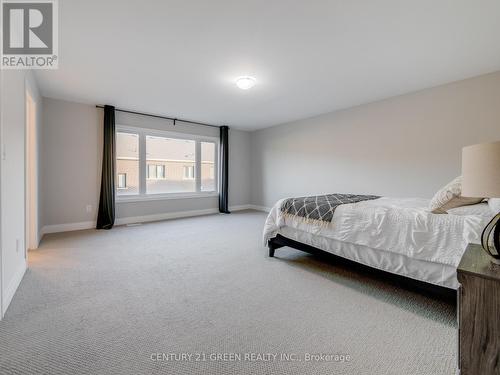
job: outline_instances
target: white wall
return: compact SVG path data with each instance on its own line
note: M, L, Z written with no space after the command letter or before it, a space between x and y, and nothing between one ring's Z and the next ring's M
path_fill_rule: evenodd
M500 140L500 72L417 92L316 117L252 132L252 181L251 200L254 205L270 207L279 199L284 197L337 192L354 193L369 193L390 196L431 197L439 187L460 174L461 148L466 145L488 141Z
M43 213L43 222L47 231L92 227L95 221L99 198L102 145L102 133L103 111L94 106L52 99L44 98L43 114L44 128L42 139L42 169L44 176L42 181ZM250 133L230 129L230 187L229 200L230 206L248 205L250 200ZM206 198L157 200L144 202L117 202L116 214L117 222L126 222L128 218L155 215L166 215L183 211L193 211L214 210L219 206L216 196ZM149 117L126 114L117 112L116 117L116 124L212 136L219 136L219 129L178 123L174 128L171 122ZM93 212L88 213L85 208L90 204Z
M25 118L26 106L25 102L26 86L31 88L37 107L37 133L39 133L41 124L41 100L34 77L31 72L10 70L2 72L1 93L1 141L2 147L1 170L1 244L2 314L5 312L26 270L25 247L25 153L26 127Z

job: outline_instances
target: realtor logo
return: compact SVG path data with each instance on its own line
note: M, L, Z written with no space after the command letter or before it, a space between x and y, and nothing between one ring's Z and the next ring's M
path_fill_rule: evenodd
M1 69L56 69L58 65L58 27L57 0L33 0L29 2L17 0L2 0L2 30L3 34L1 52Z

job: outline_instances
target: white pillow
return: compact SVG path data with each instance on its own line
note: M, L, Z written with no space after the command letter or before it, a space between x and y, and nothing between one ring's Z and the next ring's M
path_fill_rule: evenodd
M500 198L490 198L488 201L488 205L495 215L496 214L500 212Z
M458 207L480 203L484 198L475 198L463 197L461 196L462 186L462 176L459 176L438 191L432 199L429 207L432 213L441 214L445 214L448 210L453 208Z
M447 213L451 215L466 216L471 215L487 217L491 217L492 215L491 210L487 202L476 204L453 208L448 210Z

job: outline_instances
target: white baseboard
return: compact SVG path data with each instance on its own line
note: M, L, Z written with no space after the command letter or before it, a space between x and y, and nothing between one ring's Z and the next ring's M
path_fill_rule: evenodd
M215 214L219 212L217 208L213 208L209 209L184 211L164 213L131 217L119 218L115 220L115 225L124 225L137 223L150 222L179 218L199 216L213 214ZM86 222L82 222L50 225L44 226L41 231L41 237L46 234L89 229L95 228L96 224L94 221L88 221ZM236 205L229 207L230 211L236 211L254 209L252 205Z
M167 220L171 219L198 216L213 214L218 213L218 209L214 208L210 209L196 210L173 212L141 216L120 218L115 221L115 225L123 225L137 223L149 222Z
M115 225L123 225L136 223L149 222L159 221L180 218L190 217L214 214L220 213L219 212L218 208L210 208L212 209L195 210L174 212L140 216L132 217L120 218L115 221ZM229 206L229 211L238 211L245 210L254 209L254 206L248 204L246 205L241 205Z
M255 205L249 205L249 209L251 209L268 213L272 210L270 209L272 208L263 206Z
M72 231L90 229L95 228L96 223L93 221L88 221L84 222L81 222L61 224L51 225L47 225L42 228L41 233L42 238L45 234L56 233Z
M138 216L124 217L115 220L115 225L123 225L139 223L146 223L156 221L175 219L186 217L188 217L217 214L220 211L216 208L209 208L202 210L181 211L175 212L169 212L158 214ZM73 223L49 225L45 225L41 230L40 237L41 238L46 234L52 233L71 232L77 230L94 229L96 225L95 221L84 221L77 223ZM259 211L269 212L270 208L248 204L241 204L243 205L230 206L228 211L256 210Z
M210 208L212 209L195 210L174 212L157 214L132 217L120 218L115 221L115 225L123 225L144 222L149 222L166 220L180 218L192 217L206 215L215 214L219 213L218 208ZM235 206L230 206L229 209L231 211L237 211L251 209L251 205L237 205Z
M253 209L252 208L250 204L245 204L247 205L239 205L231 206L229 207L229 211L237 211Z
M2 308L3 310L1 316L2 317L4 316L14 296L17 289L23 278L27 268L26 262L22 262L21 266L17 269L13 277L8 285L4 291L3 296Z

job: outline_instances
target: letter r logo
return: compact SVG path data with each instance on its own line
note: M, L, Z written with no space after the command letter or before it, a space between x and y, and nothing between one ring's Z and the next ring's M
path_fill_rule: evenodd
M53 53L53 3L35 2L31 3L27 2L3 2L3 54L26 54L49 55Z

